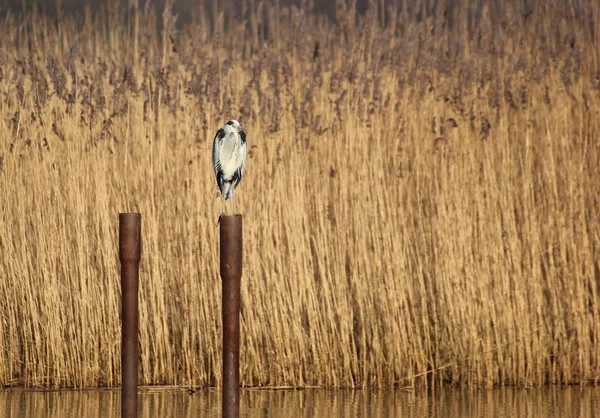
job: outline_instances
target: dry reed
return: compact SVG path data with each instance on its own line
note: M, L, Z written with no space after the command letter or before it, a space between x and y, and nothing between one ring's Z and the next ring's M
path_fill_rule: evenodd
M216 220L220 205L210 160L213 134L226 119L235 117L250 127L248 170L238 197L245 220L245 267L243 285L241 378L244 386L324 386L351 387L456 383L473 387L599 382L600 374L600 230L597 214L600 209L600 70L600 8L593 2L538 1L533 8L518 0L474 7L463 1L427 10L425 0L383 10L374 2L364 16L341 0L336 7L336 23L305 9L283 7L278 1L251 2L236 15L200 4L189 22L179 27L168 6L162 14L132 5L122 14L115 5L94 14L89 7L81 20L62 12L55 20L32 9L19 16L6 15L0 26L0 239L0 386L73 387L116 386L120 380L119 285L117 247L117 213L136 210L143 214L144 251L141 275L141 385L215 386L220 382L220 310Z

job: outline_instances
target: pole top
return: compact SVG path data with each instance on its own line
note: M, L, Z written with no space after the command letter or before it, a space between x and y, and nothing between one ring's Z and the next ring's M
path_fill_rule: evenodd
M119 257L121 261L139 261L141 258L141 213L119 213Z
M243 218L241 214L231 216L222 216L220 219L220 272L222 279L240 279L242 275L243 241Z

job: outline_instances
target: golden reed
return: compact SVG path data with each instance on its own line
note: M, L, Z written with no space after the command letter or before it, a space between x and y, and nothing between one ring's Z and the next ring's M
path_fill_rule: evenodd
M426 1L382 9L376 1L364 15L339 0L335 23L308 10L285 7L277 1L254 2L235 13L199 5L189 21L179 25L170 9L87 10L80 19L63 12L53 19L33 9L19 16L6 14L0 25L0 260L0 386L83 388L120 385L119 277L117 247L118 212L137 211L143 214L143 250L140 297L141 385L217 386L220 382L220 308L216 221L220 204L211 164L212 135L227 119L237 118L250 128L248 170L239 191L239 206L245 217L245 267L243 281L241 380L244 386L407 386L452 383L475 387L599 382L600 374L600 170L600 72L600 6L552 0L527 10L517 1L484 7L444 6L416 17Z

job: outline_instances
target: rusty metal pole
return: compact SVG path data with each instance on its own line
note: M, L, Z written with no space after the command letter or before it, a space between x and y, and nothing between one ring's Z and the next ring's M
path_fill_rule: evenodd
M222 301L223 349L222 418L239 418L239 399L240 393L239 370L240 336L240 326L239 322L241 301L240 292L242 269L242 246L243 241L242 226L242 215L222 216L220 220L220 273L222 280Z
M122 341L121 364L122 371L121 418L138 418L138 399L137 395L138 381L139 319L138 297L139 281L139 267L141 256L141 213L119 213L119 256L121 265L122 315Z

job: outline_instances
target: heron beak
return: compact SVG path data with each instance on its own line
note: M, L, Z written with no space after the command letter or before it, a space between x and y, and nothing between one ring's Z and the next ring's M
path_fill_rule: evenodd
M238 129L237 127L238 132L244 131L245 133L246 129L243 125L239 124Z

